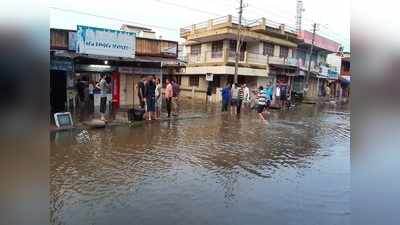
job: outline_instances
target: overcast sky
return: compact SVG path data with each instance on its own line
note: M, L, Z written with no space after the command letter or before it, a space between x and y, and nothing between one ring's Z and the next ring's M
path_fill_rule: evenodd
M93 0L50 0L50 7L53 7L83 12L100 16L109 17L122 20L126 20L130 24L150 27L160 36L164 39L169 39L179 41L179 28L187 26L213 18L229 14L237 15L237 9L239 4L239 0L115 0L102 2ZM332 1L320 0L303 0L305 11L303 14L303 29L311 29L312 22L316 22L320 24L318 33L336 41L344 45L346 50L349 50L350 44L350 0L336 0ZM268 19L295 27L296 5L297 0L242 0L247 6L244 10L244 17L247 19L254 19L264 17ZM70 12L62 11L54 9L50 9L50 27L55 28L76 29L76 25L84 25L114 29L119 29L124 22Z

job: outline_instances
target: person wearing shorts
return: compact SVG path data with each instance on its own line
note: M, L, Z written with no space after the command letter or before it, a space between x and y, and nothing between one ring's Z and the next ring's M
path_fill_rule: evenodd
M265 94L263 90L264 89L261 85L259 88L259 91L257 95L257 105L256 109L259 116L263 121L263 122L267 123L267 121L263 114L264 110L265 110L266 102Z

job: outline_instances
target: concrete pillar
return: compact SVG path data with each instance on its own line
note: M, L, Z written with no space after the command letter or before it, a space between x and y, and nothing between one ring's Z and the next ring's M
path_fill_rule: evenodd
M213 21L214 20L210 19L208 21L208 30L212 30L213 26Z
M285 30L285 24L281 24L279 27L281 33L284 34Z
M261 19L261 24L260 25L264 27L266 26L266 19L267 18L263 17Z
M228 15L227 23L232 24L232 15Z
M192 29L192 33L195 33L196 27L196 25L194 23L191 27Z

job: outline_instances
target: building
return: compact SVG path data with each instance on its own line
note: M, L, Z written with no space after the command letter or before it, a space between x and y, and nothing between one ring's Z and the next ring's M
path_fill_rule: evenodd
M350 85L351 81L350 64L351 54L348 52L346 52L342 54L341 59L341 66L340 75L339 79L341 84L341 88L342 92L340 96L343 97L349 97L350 95Z
M187 52L187 63L185 72L181 76L181 94L188 97L206 99L206 91L210 85L212 89L212 94L211 101L220 101L220 96L219 89L228 83L232 84L234 78L235 62L236 40L238 28L238 20L230 15L214 19L212 19L180 29L180 37L184 39ZM255 89L260 85L266 85L269 81L273 84L280 82L290 85L290 82L296 74L297 68L297 60L295 57L295 51L298 41L295 29L262 18L251 21L245 21L240 32L242 41L239 58L238 79L238 83L246 83L251 89ZM211 79L207 82L206 77Z
M178 43L174 41L159 39L155 38L155 34L151 29L132 26L124 25L120 28L124 31L111 30L98 28L84 27L94 32L108 32L106 36L94 35L90 38L100 38L92 41L98 43L106 43L102 49L95 49L96 52L83 53L78 51L79 36L75 30L54 29L50 29L50 72L51 105L52 113L63 111L74 111L77 105L77 84L79 80L84 79L94 83L98 81L101 74L109 76L112 84L112 89L109 94L109 101L117 108L121 108L132 107L139 104L136 85L143 76L150 75L168 77L180 70L181 65L178 60ZM116 34L136 34L121 41L128 41L129 43L121 43ZM99 96L97 92L94 95L95 106L99 106ZM112 46L116 46L115 50Z
M327 57L330 54L338 52L340 44L334 41L319 35L315 35L314 45L312 54L310 55L313 34L308 31L301 31L298 38L302 40L302 42L298 44L297 51L297 56L299 68L298 75L294 80L293 91L299 93L304 94L305 82L309 64L311 56L310 78L309 76L308 90L305 97L312 98L317 98L326 95L325 91L325 87L334 81L338 79L338 75L340 70L337 66L329 64ZM332 58L331 63L337 59Z
M332 98L339 98L341 95L341 83L339 79L339 75L341 70L342 61L342 57L340 53L340 52L336 53L332 53L327 55L326 64L327 62L328 68L328 86L330 87L330 91L329 96Z

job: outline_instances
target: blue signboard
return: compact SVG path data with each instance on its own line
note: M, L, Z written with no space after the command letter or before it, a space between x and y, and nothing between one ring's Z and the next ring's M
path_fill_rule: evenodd
M331 79L337 79L338 77L338 72L334 70L329 69L328 72L328 78Z
M122 31L91 27L77 25L77 39L76 52L79 53L99 55L119 57L123 57L134 58L135 54L135 45L136 47L135 38L136 38L135 33Z

